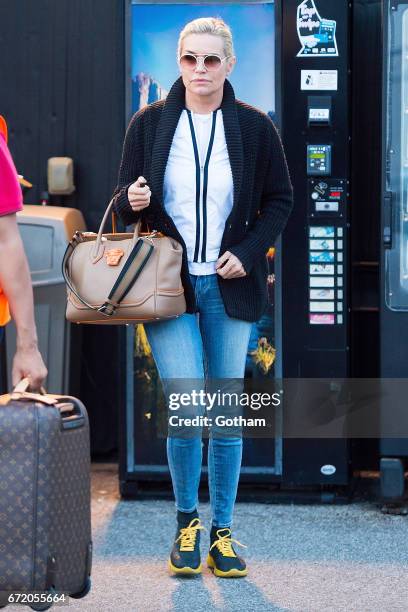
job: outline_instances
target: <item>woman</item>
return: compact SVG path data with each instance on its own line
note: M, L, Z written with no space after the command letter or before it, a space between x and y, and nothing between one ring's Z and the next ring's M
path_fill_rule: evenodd
M161 379L243 379L251 324L260 318L267 305L267 271L266 252L283 230L293 205L292 187L281 142L274 124L266 114L236 99L228 78L236 62L230 28L219 18L201 18L188 23L179 35L178 62L181 75L173 85L166 99L148 105L133 116L127 129L115 198L115 209L125 224L135 223L140 217L155 229L175 238L183 245L182 278L187 306L186 313L177 319L145 324L145 329ZM212 520L207 563L219 577L238 577L247 575L246 563L234 550L231 528L242 455L242 435L224 437L210 435L208 450L208 470ZM168 436L167 453L177 508L177 531L169 561L170 569L176 573L199 573L201 569L199 545L201 525L197 510L202 454L201 436L187 437Z

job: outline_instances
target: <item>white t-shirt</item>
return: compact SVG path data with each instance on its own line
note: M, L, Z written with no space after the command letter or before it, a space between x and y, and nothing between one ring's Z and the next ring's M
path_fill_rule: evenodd
M172 219L186 244L189 269L190 273L197 275L215 274L215 264L218 258L225 222L232 208L233 202L233 180L225 137L222 110L218 110L208 114L199 114L183 109L172 142L164 178L164 207Z

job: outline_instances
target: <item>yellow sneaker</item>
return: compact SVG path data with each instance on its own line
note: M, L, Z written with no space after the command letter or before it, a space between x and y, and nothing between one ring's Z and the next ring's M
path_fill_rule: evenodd
M192 519L186 527L179 526L177 530L175 539L168 563L170 569L173 573L188 575L201 573L202 569L200 554L200 530L205 528L201 523L199 518L197 517Z
M233 542L241 546L247 547L231 537L231 530L228 528L218 528L213 526L210 533L211 544L207 558L207 564L216 576L226 578L245 577L248 572L246 564L242 557L237 555L232 545Z

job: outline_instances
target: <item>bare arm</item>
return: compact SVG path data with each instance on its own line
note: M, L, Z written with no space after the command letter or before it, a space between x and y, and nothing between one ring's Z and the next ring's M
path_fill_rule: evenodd
M30 273L17 223L15 214L0 216L0 284L9 302L11 313L17 327L17 348L12 367L12 382L14 386L23 378L27 376L31 379L30 387L38 390L47 375L47 370L38 350L37 335L34 316L33 295Z

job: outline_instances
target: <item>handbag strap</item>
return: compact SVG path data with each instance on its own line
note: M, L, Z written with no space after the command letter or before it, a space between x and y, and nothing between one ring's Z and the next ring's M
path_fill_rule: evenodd
M115 313L116 309L134 284L150 257L154 248L153 245L139 238L136 243L126 261L108 297L102 305L98 306L94 306L88 303L84 298L80 296L74 285L70 276L68 262L75 248L80 242L79 238L80 234L77 232L69 243L65 252L62 264L62 274L67 285L70 290L82 304L91 309L100 312L106 316L110 317Z
M146 242L142 239L139 239L133 248L120 273L106 301L98 310L108 316L113 315L117 307L126 296L136 281L151 255L154 248L152 244Z

